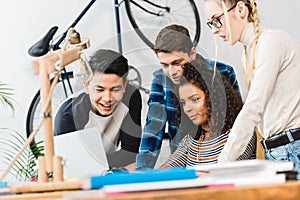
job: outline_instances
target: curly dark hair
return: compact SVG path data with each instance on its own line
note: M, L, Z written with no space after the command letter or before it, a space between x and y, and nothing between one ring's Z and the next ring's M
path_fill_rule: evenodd
M232 85L217 71L212 70L208 69L207 65L204 61L200 59L196 59L190 63L185 64L184 69L179 85L179 87L184 85L190 83L194 85L200 89L205 93L205 100L207 108L207 114L209 129L207 134L204 134L210 137L208 138L205 139L212 139L220 135L225 133L230 130L235 120L243 105L242 99L241 98L234 89ZM182 137L187 134L195 135L199 135L199 131L202 131L201 126L196 126L191 122L183 111L182 107L177 117L181 116L180 117L181 122L179 131L179 135Z

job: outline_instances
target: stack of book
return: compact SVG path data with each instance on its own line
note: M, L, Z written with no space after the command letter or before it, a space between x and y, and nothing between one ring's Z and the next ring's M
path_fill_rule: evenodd
M287 174L294 174L293 171L294 166L292 162L284 161L275 161L255 159L253 160L234 161L225 163L218 163L210 165L199 165L192 168L199 172L206 173L208 174L204 176L209 176L213 181L214 184L232 184L236 186L254 185L277 184L281 184L285 182L287 178Z
M101 188L105 195L142 191L186 188L199 187L212 188L242 186L276 184L282 184L286 182L286 174L282 172L289 172L293 170L293 162L260 160L244 160L242 161L237 161L225 163L220 163L209 165L199 165L192 168L186 169L153 170L153 171L142 173L132 173L120 175L91 177L91 184L92 188Z
M88 188L95 189L101 188L105 194L114 194L118 193L143 191L152 190L174 189L181 188L194 187L198 187L205 186L210 183L210 180L205 179L201 179L201 181L197 178L197 174L196 170L192 169L163 169L159 170L153 170L139 171L131 173L125 174L120 173L104 175L105 176L92 176L87 184L85 184L84 188Z

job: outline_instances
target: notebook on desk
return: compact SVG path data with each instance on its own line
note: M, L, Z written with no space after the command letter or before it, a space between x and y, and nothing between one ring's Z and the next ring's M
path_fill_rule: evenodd
M64 176L67 178L73 178L80 179L87 178L94 175L99 175L109 169L106 154L103 145L101 136L98 129L94 127L90 128L56 136L54 137L54 141L55 155L62 156L64 164L63 171L64 169Z

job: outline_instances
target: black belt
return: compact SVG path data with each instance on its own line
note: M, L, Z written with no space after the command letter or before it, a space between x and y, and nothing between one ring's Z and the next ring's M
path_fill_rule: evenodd
M272 138L264 140L261 140L261 143L264 149L270 149L275 148L280 146L285 145L293 141L298 140L300 139L300 130L298 130L296 131L291 133L293 140L291 140L289 139L287 134L277 137L273 139Z

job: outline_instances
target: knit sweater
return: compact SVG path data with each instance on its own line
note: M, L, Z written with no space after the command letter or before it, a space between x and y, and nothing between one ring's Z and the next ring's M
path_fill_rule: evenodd
M278 30L270 30L260 26L260 34L255 54L255 67L252 78L251 87L245 101L244 105L233 126L229 137L219 158L219 162L234 160L238 157L239 153L244 151L250 139L255 127L257 127L264 139L268 138L283 131L300 127L300 48L292 38L285 32ZM251 48L254 40L254 28L252 23L249 23L245 29L241 37L240 42Z

